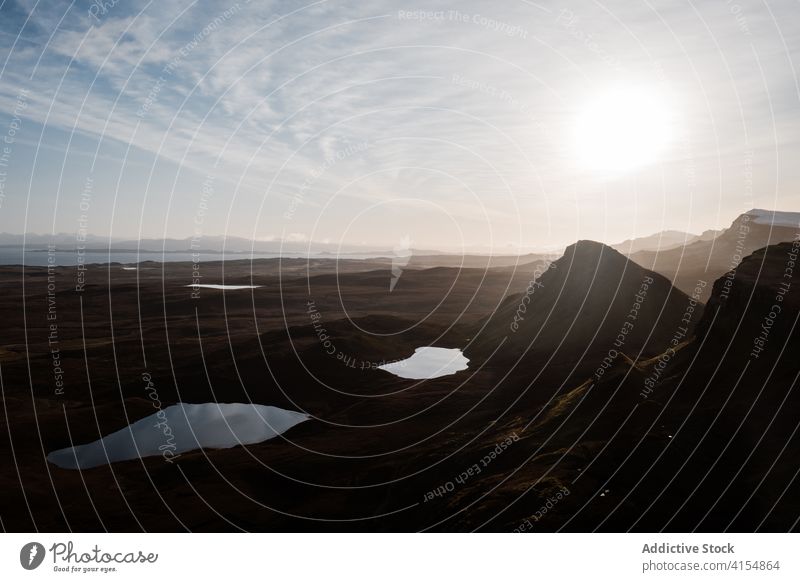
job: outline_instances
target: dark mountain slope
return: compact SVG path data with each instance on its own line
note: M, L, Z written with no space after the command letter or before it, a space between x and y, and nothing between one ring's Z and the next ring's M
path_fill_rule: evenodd
M797 324L800 317L799 243L784 243L759 250L743 260L733 278L717 280L707 309L697 327L696 336L657 358L633 363L621 353L601 378L591 378L573 389L564 391L539 411L529 430L516 429L532 446L512 450L507 461L517 466L508 480L514 503L501 493L484 515L470 516L470 527L477 518L488 529L509 530L537 515L531 508L546 501L538 487L545 482L568 488L571 494L535 523L536 530L675 531L784 531L797 528L800 512L798 473L800 453L800 362L796 357L800 344ZM760 342L766 321L771 320L766 341Z
M524 357L526 361L579 362L588 366L597 366L603 359L617 351L623 351L636 357L640 352L653 356L664 350L684 318L691 299L684 293L674 288L666 278L641 267L610 247L593 241L580 241L567 248L564 255L556 261L521 294L510 296L492 316L478 325L473 340L465 352L481 359L493 354L492 360L506 363Z

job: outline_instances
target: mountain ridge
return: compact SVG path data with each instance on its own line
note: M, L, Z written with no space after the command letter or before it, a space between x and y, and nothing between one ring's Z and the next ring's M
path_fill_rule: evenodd
M501 361L525 357L554 360L574 360L574 353L585 354L580 359L582 367L596 367L608 352L614 350L655 355L667 345L674 329L683 318L691 298L673 286L666 277L641 267L610 246L595 241L581 240L568 247L562 257L552 262L542 274L533 278L524 292L508 297L496 312L485 319L475 331L475 341L464 351L485 357L492 353Z

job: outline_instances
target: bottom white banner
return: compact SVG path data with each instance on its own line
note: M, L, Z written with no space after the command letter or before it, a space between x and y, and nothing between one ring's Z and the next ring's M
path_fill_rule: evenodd
M0 534L0 580L140 580L147 577L158 580L195 575L201 580L235 576L282 580L371 581L380 580L425 581L436 575L460 581L502 579L506 580L585 576L601 580L800 580L797 551L799 537L786 534L376 534Z

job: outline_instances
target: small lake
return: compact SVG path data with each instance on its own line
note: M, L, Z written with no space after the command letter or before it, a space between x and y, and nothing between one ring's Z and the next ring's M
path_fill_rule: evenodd
M161 455L168 461L182 453L204 448L220 449L263 442L279 435L296 425L309 419L308 415L271 406L238 403L222 404L215 403L193 404L180 403L163 409L101 439L87 444L57 450L47 455L47 460L56 466L67 469L86 469L111 463L151 456Z
M185 287L197 288L201 288L223 290L234 290L251 289L260 288L262 285L236 285L214 284L190 284Z
M402 378L411 379L431 379L449 375L467 369L469 360L465 357L460 349L452 348L426 347L417 348L412 356L406 359L381 366L377 368L386 371Z

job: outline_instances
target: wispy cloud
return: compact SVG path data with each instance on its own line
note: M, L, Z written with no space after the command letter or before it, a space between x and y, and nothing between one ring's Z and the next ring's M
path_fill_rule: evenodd
M725 221L719 200L743 206L787 204L798 185L795 169L774 169L797 152L798 98L794 69L800 43L795 3L784 1L765 5L743 0L735 14L725 2L700 2L688 7L664 1L638 4L623 2L513 3L496 6L482 2L435 2L399 7L397 2L315 2L303 6L288 2L202 2L152 3L124 0L93 18L90 3L18 3L0 8L0 58L7 62L0 81L0 109L10 111L21 87L31 90L26 117L51 129L133 146L201 176L212 172L226 190L215 227L242 233L288 232L336 240L346 231L359 238L391 242L407 234L424 246L446 242L425 217L394 231L391 219L374 217L346 227L367 205L419 198L445 209L475 245L489 240L539 245L580 236L617 238L662 227L698 229L697 216ZM601 183L573 163L569 142L571 121L581 103L611 81L628 80L662 88L682 118L681 136L660 163L618 183ZM170 223L176 234L188 234L196 195L175 199ZM756 150L752 169L760 188L746 192L742 176L746 150ZM698 185L689 193L683 173L690 156ZM541 235L542 216L561 225ZM183 176L155 185L172 192ZM20 222L11 203L2 221ZM340 154L359 142L370 144L353 155ZM639 195L650 199L622 206L621 199L636 200ZM292 203L297 208L288 221L285 210Z

